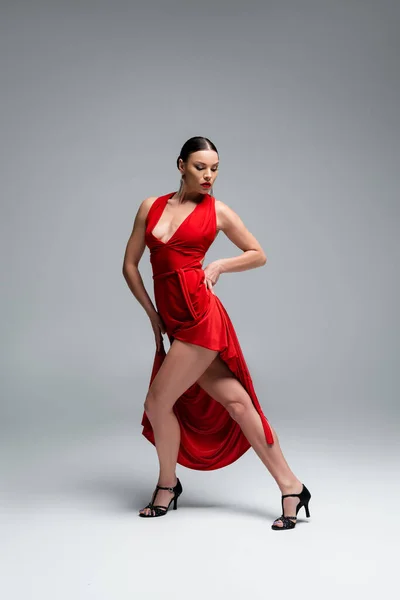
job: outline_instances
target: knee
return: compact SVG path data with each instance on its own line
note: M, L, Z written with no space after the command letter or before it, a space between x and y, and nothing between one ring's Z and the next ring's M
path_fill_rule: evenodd
M150 388L147 393L146 398L144 404L144 409L146 414L150 421L155 419L163 415L166 409L165 407L166 405L165 398L162 398L160 394Z
M159 408L161 403L159 402L156 394L150 390L147 393L146 398L144 404L144 409L149 420L151 420L156 417L159 412Z
M238 422L242 420L248 411L250 407L250 402L243 401L243 399L239 399L241 400L237 400L229 402L227 409L232 419Z

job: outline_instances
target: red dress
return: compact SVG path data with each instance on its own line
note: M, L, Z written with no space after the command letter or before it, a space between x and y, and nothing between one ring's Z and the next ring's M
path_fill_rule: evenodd
M205 276L201 261L217 235L215 197L205 193L202 200L185 219L169 240L165 243L156 238L152 233L168 201L175 192L156 198L147 214L145 237L146 244L149 248L154 280L154 294L157 310L165 325L170 344L176 339L219 351L220 356L248 392L261 419L266 439L269 444L274 444L272 432L256 395L251 377L232 323L221 301L204 284ZM177 462L186 467L198 470L214 470L231 464L244 454L251 446L239 425L222 405L205 392L198 384L194 383L172 406L181 428L181 441ZM166 354L162 343L160 351L156 351L150 380L151 384ZM155 446L153 430L145 412L142 419L142 434Z

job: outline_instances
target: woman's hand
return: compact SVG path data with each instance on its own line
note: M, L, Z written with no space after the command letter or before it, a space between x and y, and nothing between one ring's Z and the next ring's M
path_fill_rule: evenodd
M205 280L204 282L207 288L211 290L212 293L214 293L213 287L217 282L222 271L218 262L214 261L208 265L203 269L205 274Z
M162 334L166 333L166 329L164 324L159 314L155 312L155 315L150 319L152 327L154 332L156 344L157 352L159 352L161 348L161 344L163 340L162 335Z

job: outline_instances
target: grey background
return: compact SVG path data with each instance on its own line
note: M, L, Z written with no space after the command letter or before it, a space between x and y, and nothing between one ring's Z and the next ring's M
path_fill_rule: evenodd
M61 584L57 598L124 598L183 597L171 583L171 570L192 582L201 570L203 579L191 591L191 598L251 593L253 598L265 597L265 590L300 594L299 585L315 596L333 597L339 589L372 591L384 575L388 585L395 523L388 521L399 453L398 183L399 155L399 2L346 1L185 2L1 2L0 37L1 93L1 170L2 350L1 405L3 541L7 546L7 597L21 598L29 581L34 598L53 597L54 583ZM235 326L265 414L277 431L288 463L314 494L314 522L281 535L269 530L270 521L281 513L279 491L252 450L228 468L208 474L177 467L185 490L181 508L164 522L136 519L136 510L147 503L158 477L155 449L141 434L140 422L155 349L152 329L145 313L130 292L121 274L123 255L139 203L147 196L164 194L179 188L176 159L184 141L195 134L210 137L220 152L220 171L213 193L237 212L265 250L269 261L261 269L222 275L215 288ZM241 253L220 234L203 263ZM148 248L139 266L148 291L153 294ZM221 559L237 574L229 579L216 565ZM29 577L19 578L21 561ZM209 544L212 529L220 543ZM165 562L151 565L151 555ZM153 568L163 570L155 582Z

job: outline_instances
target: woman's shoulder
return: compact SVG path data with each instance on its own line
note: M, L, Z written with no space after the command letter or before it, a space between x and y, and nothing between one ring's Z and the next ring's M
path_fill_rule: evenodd
M229 210L229 206L224 202L214 197L216 211L217 210L221 212Z
M150 196L141 201L138 210L138 214L140 218L144 221L146 221L148 215L150 211L150 210L155 202L161 196Z
M150 196L146 198L141 202L140 208L143 208L144 211L148 211L156 200L157 200L159 196Z
M226 203L214 197L215 206L215 210L217 214L217 216L223 218L227 218L231 214L232 210Z
M218 199L214 197L214 202L216 218L217 226L217 231L219 232L222 228L226 218L227 210L229 210L229 208L226 203L225 203Z
M226 203L218 199L214 198L215 202L215 209L217 221L217 230L225 229L231 225L237 224L240 220L239 215Z

